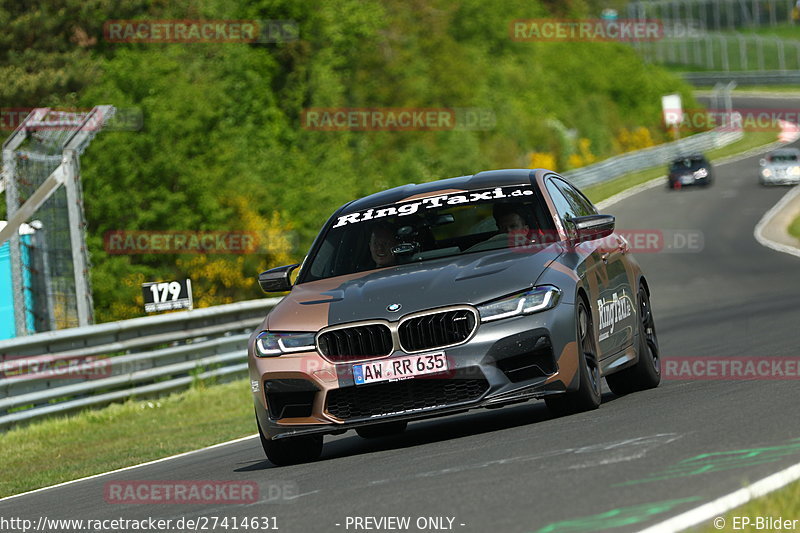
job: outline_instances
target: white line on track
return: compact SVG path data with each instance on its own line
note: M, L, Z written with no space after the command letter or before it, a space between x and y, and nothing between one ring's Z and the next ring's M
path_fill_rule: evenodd
M640 533L660 533L680 531L717 517L754 499L768 494L800 479L800 462L760 480L749 486L728 494L640 531Z
M143 463L126 467L73 480L9 496L0 499L0 503L23 496L73 484L87 480L106 476L112 474L135 469L183 457L241 442L258 437L258 434L248 436L244 437L202 448L166 457Z
M766 237L763 232L773 218L800 194L800 186L795 186L779 200L770 210L765 213L754 229L754 237L760 244L768 248L795 256L800 257L800 250L796 247L774 241Z

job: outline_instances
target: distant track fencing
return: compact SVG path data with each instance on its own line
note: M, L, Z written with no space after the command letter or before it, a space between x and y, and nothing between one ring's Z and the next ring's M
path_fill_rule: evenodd
M773 71L711 72L685 72L681 74L684 80L696 86L709 86L721 83L736 82L737 85L800 85L800 70L794 71Z
M221 381L244 377L247 373L246 348L249 336L280 298L269 298L194 310L42 333L0 342L0 430L41 417L63 414L137 397L145 397L188 388L197 380L216 379Z
M800 69L800 40L792 40L754 35L730 35L709 33L694 38L668 39L652 42L635 42L634 47L646 61L664 65L676 65L713 71L735 72L739 71L746 72L753 71L760 72L771 71L790 72Z

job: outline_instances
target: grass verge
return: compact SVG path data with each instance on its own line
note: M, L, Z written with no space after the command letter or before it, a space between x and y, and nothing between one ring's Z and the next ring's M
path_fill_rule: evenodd
M630 188L650 181L666 174L666 167L662 165L624 175L610 181L583 189L589 199L596 203ZM712 162L720 159L766 145L777 140L777 130L766 132L746 132L743 138L729 145L709 151L705 154Z
M132 400L97 410L85 411L72 416L48 419L0 434L0 448L3 452L0 464L0 497L7 496L66 481L189 451L255 433L250 388L245 379L229 383L206 387L201 384L191 389L162 398L145 401Z
M791 223L788 228L788 233L798 239L800 239L800 216L797 216Z
M160 458L245 436L255 432L249 388L246 379L226 384L206 387L201 384L187 391L150 401L135 400L69 416L44 420L0 434L0 448L3 452L3 459L0 463L0 497L11 495L62 482ZM665 169L660 166L621 177L586 190L593 201L599 201L631 187L663 175ZM708 153L713 160L766 144L775 139L774 132L747 133L740 141Z

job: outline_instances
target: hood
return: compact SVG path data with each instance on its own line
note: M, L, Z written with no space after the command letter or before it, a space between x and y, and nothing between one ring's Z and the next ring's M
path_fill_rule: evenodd
M297 285L268 315L268 329L275 331L314 331L330 325L370 319L398 320L401 316L417 311L457 304L478 304L531 287L549 264L563 252L559 244L553 244L537 251L503 250L479 252L336 277ZM401 304L401 310L393 313L386 309L391 304Z
M800 166L800 161L781 161L779 162L767 162L764 168L768 168L772 170L785 170L794 167Z

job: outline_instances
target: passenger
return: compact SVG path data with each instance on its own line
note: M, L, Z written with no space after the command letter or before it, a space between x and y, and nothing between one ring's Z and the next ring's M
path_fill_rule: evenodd
M396 258L392 250L398 243L396 236L394 227L390 224L386 223L379 223L372 228L369 245L372 260L374 261L377 268L392 266L396 264Z

